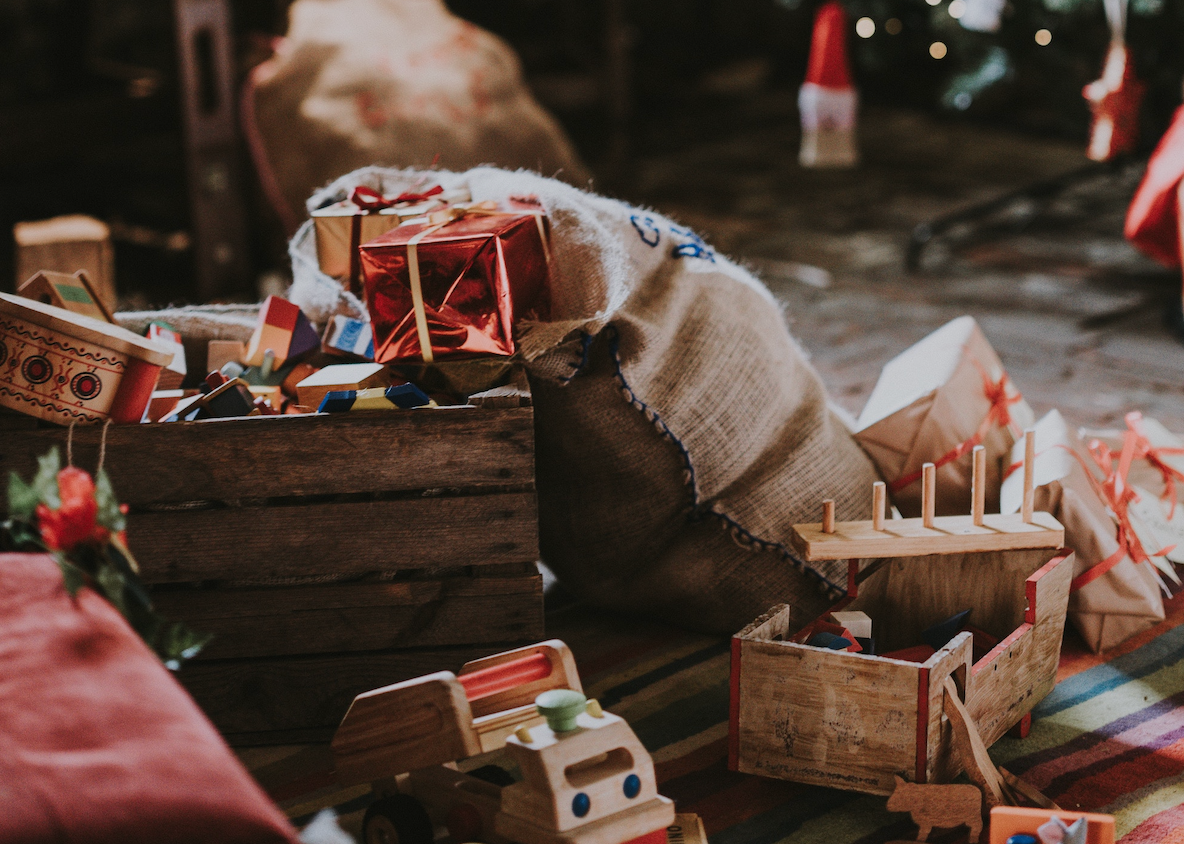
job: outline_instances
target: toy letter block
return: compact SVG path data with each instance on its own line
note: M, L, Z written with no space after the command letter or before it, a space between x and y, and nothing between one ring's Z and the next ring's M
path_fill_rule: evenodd
M866 613L856 611L846 612L832 612L830 615L834 622L850 631L856 638L872 638L872 622Z
M323 350L329 354L357 356L372 361L374 357L373 333L369 323L342 315L335 315L328 325L323 342Z
M296 359L320 348L320 339L305 315L297 306L280 297L270 296L265 300L260 313L259 322L248 344L245 359L241 362L249 366L262 366L267 352L271 351L274 356L274 366L278 368L287 361Z
M387 387L391 382L384 365L372 363L334 365L325 367L309 375L295 385L299 404L311 407L319 406L325 395L331 391L359 391L377 387Z
M187 367L185 351L180 334L164 323L154 321L149 324L146 336L150 341L169 348L173 351L173 358L167 367L163 368L157 385L159 390L172 390L179 389L187 373Z
M20 285L17 291L17 295L110 323L114 322L110 313L98 297L82 270L71 275L65 273L44 270L37 273Z

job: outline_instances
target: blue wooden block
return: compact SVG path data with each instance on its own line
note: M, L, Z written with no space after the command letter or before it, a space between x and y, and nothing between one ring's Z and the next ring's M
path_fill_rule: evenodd
M408 382L400 385L394 385L386 389L385 397L399 408L406 409L427 405L431 401L430 397L412 383Z

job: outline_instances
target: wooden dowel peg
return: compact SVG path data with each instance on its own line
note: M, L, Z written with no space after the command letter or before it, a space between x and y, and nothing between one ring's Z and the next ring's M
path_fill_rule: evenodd
M872 513L873 525L873 529L877 531L883 531L884 525L886 506L886 484L883 482L875 482L873 485L873 508Z
M1034 473L1035 451L1035 429L1029 429L1024 432L1025 450L1023 472L1022 522L1026 524L1032 522L1034 503Z
M934 463L924 463L922 469L922 498L921 502L923 526L927 528L934 528L936 468Z
M833 499L825 499L823 503L822 528L824 533L831 534L835 533L835 504Z
M984 446L978 445L973 448L972 501L972 521L975 526L982 526L985 508L986 480L986 450Z

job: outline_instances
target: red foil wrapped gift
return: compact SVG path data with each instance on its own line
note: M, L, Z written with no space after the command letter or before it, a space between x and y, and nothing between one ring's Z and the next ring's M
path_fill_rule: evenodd
M513 327L519 319L549 317L549 254L547 220L541 213L504 210L489 202L477 206L451 207L422 220L408 222L359 247L367 305L371 314L376 362L382 363L480 354L509 356L515 353Z

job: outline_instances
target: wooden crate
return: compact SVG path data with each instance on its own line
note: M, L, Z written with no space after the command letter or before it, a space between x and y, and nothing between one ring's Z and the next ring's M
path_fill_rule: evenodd
M1073 566L1072 554L1047 547L1021 547L1010 550L940 553L880 560L860 573L858 560L849 561L848 597L830 610L860 610L870 615L878 654L918 644L922 630L964 609L972 608L971 623L999 640L997 647L974 662L971 633L961 632L923 664L790 642L793 629L788 606L775 607L733 638L732 655L729 766L742 772L876 794L891 794L895 775L919 783L948 781L961 770L948 720L943 717L943 681L952 675L987 746L1020 722L1054 686ZM957 535L959 530L908 526L896 531L903 550L927 541L956 549L972 532L998 544L1003 522ZM1036 528L1060 545L1059 525L1046 514L1037 513L1037 525L1017 526L1018 535L1030 530L1033 543L1038 541ZM836 543L862 541L871 523L852 526ZM821 532L800 525L801 550ZM836 555L851 549L835 547Z
M327 739L357 693L543 638L541 579L534 564L538 554L532 408L513 406L249 418L109 427L104 464L119 498L129 505L128 540L162 614L216 635L205 652L178 675L224 734L237 743ZM67 430L9 415L0 444L0 471L32 476L38 456L57 444L65 454ZM100 426L74 429L74 463L93 471L99 453Z

